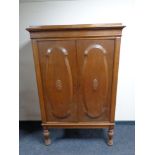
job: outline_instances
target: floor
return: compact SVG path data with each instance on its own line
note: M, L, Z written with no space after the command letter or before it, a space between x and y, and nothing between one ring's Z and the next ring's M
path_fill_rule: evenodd
M107 138L107 129L52 129L50 130L52 139L52 144L48 146L45 146L43 141L42 132L42 128L40 127L40 123L38 124L32 123L28 124L24 123L20 123L20 134L19 132L20 138L19 150L20 155L134 155L135 153L135 127L134 123L116 123L114 137L114 142L113 146L109 146L106 144Z

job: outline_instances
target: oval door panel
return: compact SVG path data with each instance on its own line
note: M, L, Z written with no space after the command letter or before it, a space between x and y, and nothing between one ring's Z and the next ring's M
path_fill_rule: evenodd
M100 117L103 114L104 110L104 106L107 100L108 82L108 67L106 55L106 51L101 45L97 44L93 44L86 49L84 53L84 60L82 78L83 99L84 103L85 111L89 117L94 118Z
M52 111L52 113L55 117L60 118L65 118L70 115L70 111L72 99L72 92L73 94L72 85L72 80L71 71L68 59L68 53L66 49L62 47L55 47L57 48L52 48L47 50L46 72L46 89L48 101L50 104Z

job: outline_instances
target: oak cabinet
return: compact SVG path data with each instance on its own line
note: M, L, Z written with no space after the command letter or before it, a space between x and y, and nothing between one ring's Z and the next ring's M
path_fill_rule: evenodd
M80 25L72 25L34 26L26 29L30 32L34 57L36 75L41 112L42 124L44 130L45 144L50 144L49 132L48 129L53 127L72 128L109 128L108 133L109 139L107 144L112 145L113 141L113 134L115 110L116 94L117 87L118 65L119 59L120 41L122 30L125 27L121 24L117 23L115 24Z

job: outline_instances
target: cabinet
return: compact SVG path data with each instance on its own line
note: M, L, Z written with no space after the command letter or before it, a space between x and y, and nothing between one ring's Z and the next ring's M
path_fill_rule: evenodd
M30 33L32 44L34 59L38 91L40 102L41 115L44 132L45 144L50 144L51 142L49 136L49 128L59 127L62 128L108 128L108 144L113 145L113 134L114 124L115 108L117 84L118 68L119 59L120 41L123 25L119 23L114 24L103 24L69 25L37 26L28 27L27 29Z

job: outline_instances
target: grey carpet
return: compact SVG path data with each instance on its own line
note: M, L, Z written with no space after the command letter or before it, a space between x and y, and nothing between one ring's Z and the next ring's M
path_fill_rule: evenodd
M114 142L113 146L107 146L106 142L107 140L107 129L51 129L52 144L48 146L45 146L43 142L42 132L42 128L40 126L36 125L35 126L31 125L23 126L22 124L20 127L20 132L19 134L20 138L19 151L20 155L134 155L135 153L135 125L131 123L132 124L124 124L120 123L120 124L115 125Z

